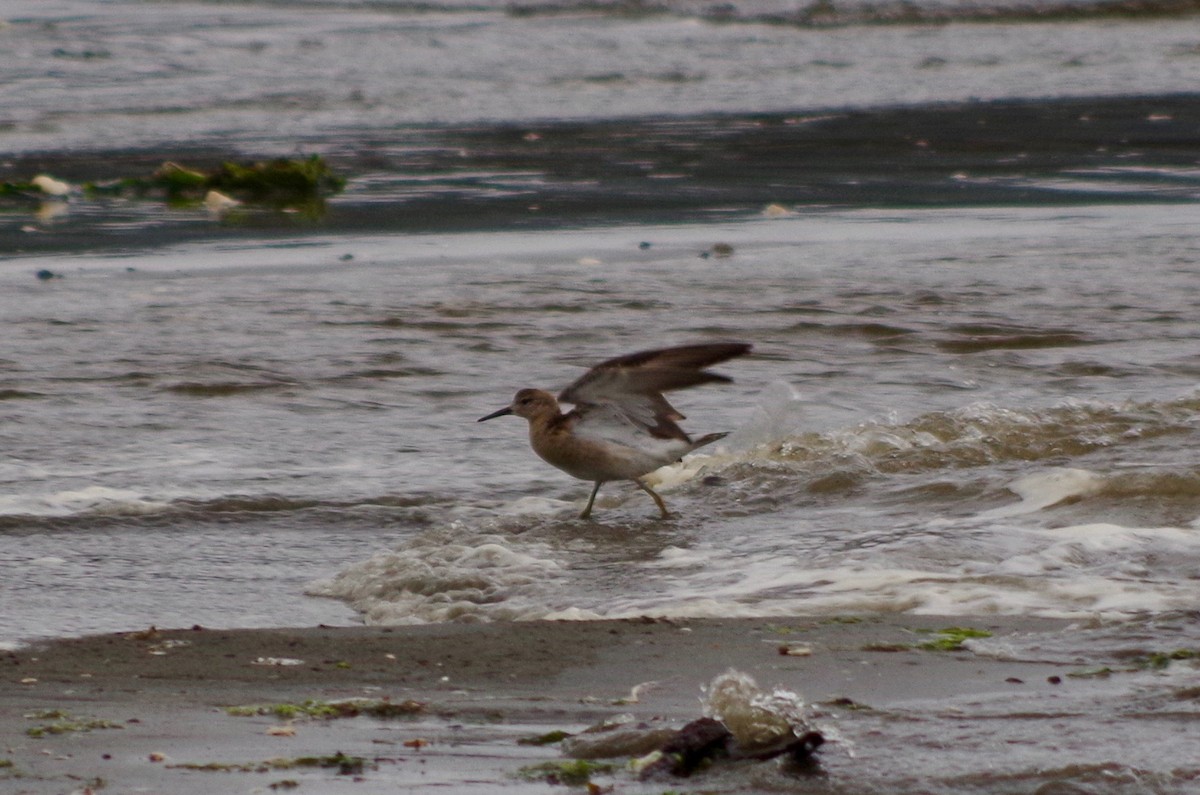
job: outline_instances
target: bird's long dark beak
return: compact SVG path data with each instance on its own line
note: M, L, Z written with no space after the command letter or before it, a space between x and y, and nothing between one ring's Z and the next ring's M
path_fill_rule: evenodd
M502 416L513 414L511 406L506 406L506 407L478 419L477 422L482 422Z

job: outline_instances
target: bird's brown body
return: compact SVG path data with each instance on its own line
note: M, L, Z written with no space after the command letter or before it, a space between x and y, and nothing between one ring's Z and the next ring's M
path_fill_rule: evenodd
M661 497L640 480L642 476L676 460L695 449L723 437L724 433L710 434L693 441L675 422L685 418L664 399L662 392L713 382L729 382L728 378L703 370L707 366L747 353L751 346L739 343L718 343L654 350L611 359L596 366L562 392L558 399L548 392L536 389L520 389L510 405L479 420L483 421L511 413L528 420L531 447L543 460L579 479L596 484L580 518L588 518L600 485L611 480L631 480L651 496L665 519L669 514ZM577 407L563 414L558 400L574 403Z

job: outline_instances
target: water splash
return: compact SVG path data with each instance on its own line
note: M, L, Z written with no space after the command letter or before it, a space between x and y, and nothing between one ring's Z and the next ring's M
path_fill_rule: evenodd
M805 702L797 693L781 688L768 692L762 690L752 676L734 668L714 678L706 689L703 705L704 714L721 722L730 730L741 749L750 751L775 745L784 739L797 736L808 730Z

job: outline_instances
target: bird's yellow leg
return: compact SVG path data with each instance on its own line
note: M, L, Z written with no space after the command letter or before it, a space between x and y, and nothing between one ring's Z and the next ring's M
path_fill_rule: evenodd
M650 495L655 502L660 511L661 518L665 519L671 517L664 502L660 496L648 486L640 480L635 479L634 482L644 491Z
M580 519L586 519L590 517L594 502L600 487L604 481L596 481L593 489L586 505L584 509L578 517Z

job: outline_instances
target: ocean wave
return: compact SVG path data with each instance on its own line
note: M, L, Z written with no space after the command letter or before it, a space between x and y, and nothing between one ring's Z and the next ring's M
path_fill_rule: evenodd
M210 383L192 382L180 382L167 385L162 388L166 391L185 396L201 398L225 397L284 389L295 386L295 384L284 382L265 381L253 382L238 382L227 381Z
M736 517L803 506L833 508L853 502L867 511L947 512L962 516L985 510L1017 514L1052 508L1059 522L1093 522L1116 516L1121 522L1186 525L1200 515L1200 469L1184 457L1167 451L1185 448L1194 437L1200 400L1193 396L1167 401L1110 403L1073 401L1054 406L1013 408L986 403L924 414L904 421L876 420L820 432L786 433L774 440L744 449L718 449L703 461L704 477L684 488L693 495L706 485L717 486L704 496L714 509ZM678 477L665 469L650 479ZM1085 472L1078 478L1066 477L1065 472Z
M903 422L870 421L855 427L826 432L791 435L761 447L744 457L744 464L751 467L767 463L785 464L829 475L830 465L870 473L894 474L971 467L1008 462L1030 462L1076 458L1120 444L1195 432L1195 417L1200 408L1200 396L1193 395L1169 401L1120 403L1074 402L1043 408L1011 408L989 403L925 414Z
M46 528L82 530L136 519L141 522L220 521L225 524L241 522L254 523L268 517L306 512L326 512L341 516L357 512L387 511L404 517L416 527L425 523L424 512L444 507L449 498L430 494L365 496L361 498L337 500L312 496L293 496L277 494L234 494L211 497L183 496L153 496L134 490L95 485L43 494L0 494L0 531L35 531Z

